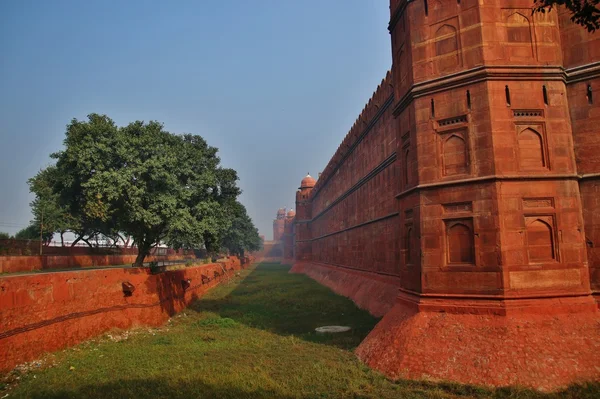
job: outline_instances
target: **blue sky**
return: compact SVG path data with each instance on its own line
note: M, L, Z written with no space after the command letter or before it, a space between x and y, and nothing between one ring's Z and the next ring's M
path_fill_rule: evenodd
M32 199L25 181L51 162L49 154L62 148L65 127L72 118L83 119L91 112L107 114L121 126L135 120L159 120L170 132L199 134L219 149L222 165L238 170L243 191L241 198L258 228L269 240L272 235L272 221L279 206L293 207L295 190L308 171L314 176L323 169L391 64L390 41L387 29L390 2L357 0L312 0L94 1L47 1L8 0L0 2L0 230L14 233L28 224L31 217L29 203Z

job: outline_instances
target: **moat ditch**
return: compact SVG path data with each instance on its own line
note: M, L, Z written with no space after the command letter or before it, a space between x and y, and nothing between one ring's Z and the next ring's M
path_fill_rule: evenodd
M379 320L358 308L348 299L337 295L304 275L288 274L289 267L277 264L261 264L242 271L228 282L216 287L160 328L142 328L126 331L115 331L61 352L49 355L39 363L34 362L6 376L0 388L0 397L65 398L120 398L124 397L205 398L574 398L592 398L600 396L600 385L574 386L563 392L548 394L514 388L490 389L455 384L411 381L392 381L366 367L354 356L353 351ZM331 325L350 326L350 331L334 334L319 334L314 328Z

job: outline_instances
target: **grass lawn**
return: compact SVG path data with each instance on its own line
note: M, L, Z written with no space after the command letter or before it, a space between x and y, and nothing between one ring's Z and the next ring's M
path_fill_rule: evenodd
M351 352L379 320L358 308L348 299L338 296L305 276L288 274L289 267L276 264L262 264L242 272L241 276L214 289L160 329L142 328L128 332L115 332L53 355L54 366L26 372L20 375L17 382L0 387L0 397L63 398L128 398L151 397L176 398L473 398L600 398L600 385L574 386L564 392L546 395L527 390L511 389L495 390L447 383L439 384L410 381L391 381L361 364ZM344 325L353 327L350 332L332 335L315 334L314 328L326 325Z

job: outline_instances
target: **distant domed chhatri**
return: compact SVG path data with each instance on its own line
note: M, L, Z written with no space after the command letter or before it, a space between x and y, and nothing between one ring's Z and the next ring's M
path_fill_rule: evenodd
M279 208L277 212L277 216L279 217L280 216L285 216L286 212L285 208Z
M316 181L310 174L306 174L308 175L302 179L300 188L312 188L315 186L316 182Z
M290 209L287 214L288 219L289 218L291 218L295 217L296 213L293 209Z

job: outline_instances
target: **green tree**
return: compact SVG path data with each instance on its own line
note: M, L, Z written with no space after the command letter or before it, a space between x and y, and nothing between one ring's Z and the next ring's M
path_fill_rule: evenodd
M26 240L38 240L39 242L40 236L40 226L33 223L27 227L22 229L15 234L15 239ZM48 245L51 241L54 233L45 231L42 235L42 240L44 245Z
M563 6L567 8L571 14L571 20L576 23L586 28L589 32L593 32L597 29L600 29L600 7L599 9L600 0L534 0L534 12L540 12L544 13L551 10L557 6Z
M210 237L219 237L223 229L229 227L225 208L235 201L240 192L237 186L237 175L234 170L221 167L216 148L208 146L202 137L194 135L174 135L164 130L163 125L157 122L146 123L138 121L121 128L105 115L90 114L87 121L73 120L67 127L64 150L52 155L57 161L58 178L54 188L60 202L87 232L100 232L108 237L118 231L132 237L138 248L138 255L134 264L140 265L153 247L162 242L177 248L197 248L208 243L204 241Z
M10 235L8 233L4 232L0 232L0 239L10 239Z
M30 191L35 194L35 198L30 204L34 218L32 225L39 226L43 226L43 234L47 236L53 236L54 233L60 233L61 243L64 247L64 233L70 230L75 231L78 225L77 221L59 201L59 195L53 191L58 177L59 170L54 166L50 166L42 170L35 176L28 180Z
M229 209L231 222L225 232L221 244L224 249L228 250L230 254L243 257L246 251L250 252L257 251L261 248L262 244L258 231L252 222L251 218L247 214L246 208L240 202L235 202Z

